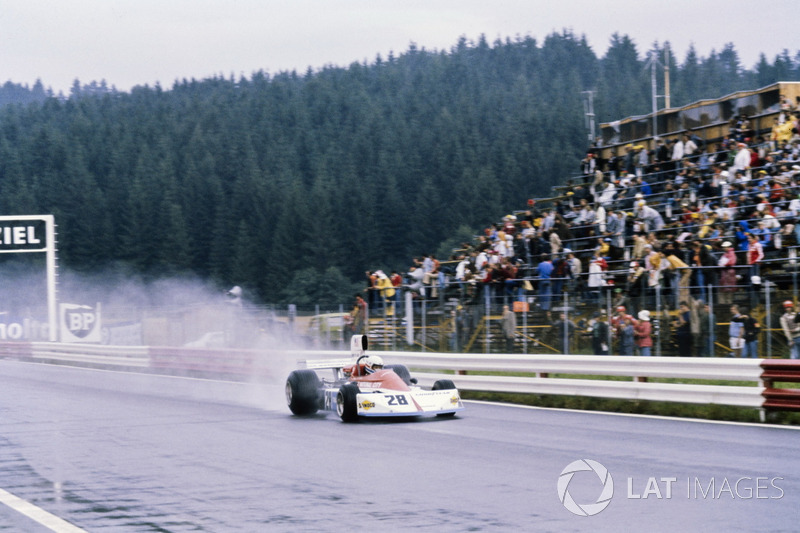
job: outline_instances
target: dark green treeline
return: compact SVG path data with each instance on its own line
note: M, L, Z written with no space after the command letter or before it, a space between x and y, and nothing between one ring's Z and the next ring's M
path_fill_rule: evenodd
M526 198L547 196L551 186L576 173L588 140L581 91L592 90L599 122L650 111L650 75L635 44L625 36L614 35L606 55L599 59L583 39L567 32L536 39L459 41L450 51L428 51L412 46L400 56L306 72L256 73L249 77L178 81L168 90L144 86L123 93L96 83L82 87L76 82L70 97L54 97L39 85L0 109L0 214L53 213L59 225L60 264L85 272L119 265L146 276L192 273L228 284L246 285L261 301L278 302L300 298L290 285L337 299L330 286L351 287L341 280L358 280L366 268L405 268L413 255L434 251L456 232L475 231L508 211L524 207ZM732 44L704 59L691 50L682 64L672 64L673 106L800 77L800 60L785 53L770 64L764 59L751 71L742 67ZM7 82L0 90L1 104L21 88Z

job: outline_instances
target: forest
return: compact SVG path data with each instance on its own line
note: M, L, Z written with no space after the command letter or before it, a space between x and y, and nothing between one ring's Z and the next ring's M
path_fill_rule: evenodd
M176 80L170 88L143 85L122 93L104 81L81 84L77 79L69 95L55 94L38 81L32 89L9 81L0 87L0 215L53 214L58 225L59 263L77 272L126 271L145 276L194 275L225 285L243 285L256 302L347 302L368 269L404 270L422 253L448 254L450 249L510 211L523 208L528 197L546 197L553 186L576 174L589 140L581 91L593 91L597 123L651 111L650 53L663 57L663 43L642 51L628 36L613 34L606 54L599 58L583 37L564 30L540 40L527 36L494 41L461 39L448 50L428 50L412 45L402 53L365 62L313 70ZM742 65L733 43L703 56L694 49L670 62L672 106L800 78L800 53L785 52L770 61L764 56L750 69Z

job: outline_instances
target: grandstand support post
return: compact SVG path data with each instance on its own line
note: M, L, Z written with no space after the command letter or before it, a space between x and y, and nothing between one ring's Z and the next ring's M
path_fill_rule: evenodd
M365 335L369 335L370 314L371 308L370 310L370 305L368 302L364 307L365 311L364 324L364 333Z
M606 318L608 325L608 355L613 355L613 336L614 332L611 326L611 319L612 315L611 304L611 291L607 289L606 294L606 311L607 313Z
M452 334L451 351L455 353L459 352L459 339L458 316L458 304L454 305L451 313L452 325Z
M382 310L383 318L382 339L381 343L384 345L384 350L387 345L386 336L388 329L388 317L389 319L388 310L388 300L379 293L379 296L382 301Z
M344 342L346 333L345 328L343 323L343 328L338 340L334 342ZM339 313L342 314L346 311L344 311L344 306L343 304L339 304ZM330 340L330 328L328 328L328 337Z
M522 312L522 329L523 333L522 337L523 345L523 353L528 353L528 339L527 320L528 312L524 310Z
M790 259L789 263L792 271L792 280L793 302L797 305L798 298L797 281L797 262L796 260L797 252L795 247L789 249L788 255Z
M563 293L563 305L565 317L565 321L563 329L563 345L565 349L565 354L569 354L569 329L568 325L570 317L568 307L568 292L565 290Z
M427 293L422 297L421 318L421 350L424 352L427 346L426 344L427 340L426 330L427 326L426 320L427 316L426 312L427 310Z
M409 290L405 291L405 295L404 302L405 300L406 332L406 341L408 346L413 346L415 341L414 336L414 322L413 299L413 291Z
M327 333L323 335L323 331L322 320L318 317L320 317L320 309L319 304L316 304L314 313L317 318L317 331L315 332L318 339L324 339L325 346L330 346L329 327Z
M765 316L766 322L764 331L766 332L766 357L771 359L771 337L772 339L771 330L771 317L772 313L771 310L770 289L771 283L769 280L765 280L763 284L765 293Z
M397 336L396 333L397 319L397 315L399 311L398 307L398 300L397 295L401 288L396 289L395 299L392 303L391 328L391 338L392 350L397 350L396 343Z
M486 354L490 353L490 341L489 337L490 321L490 307L491 303L490 301L489 284L484 284L484 297L485 305L484 310L485 314L484 319L484 350Z
M656 347L656 356L660 357L662 353L661 333L663 325L662 326L661 307L661 289L660 284L655 286L656 306L656 315L658 318L658 326L656 329L656 336L657 340Z
M708 320L709 323L708 328L710 338L705 340L708 347L708 357L714 357L715 348L715 335L716 337L715 328L714 311L713 285L708 283L708 292L707 303L709 307Z

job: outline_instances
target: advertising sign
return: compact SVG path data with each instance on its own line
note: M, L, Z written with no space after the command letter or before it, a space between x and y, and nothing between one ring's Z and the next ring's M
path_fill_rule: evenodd
M102 334L100 304L98 303L95 308L89 306L63 303L59 305L59 322L61 330L61 342L72 343L100 343L102 339Z

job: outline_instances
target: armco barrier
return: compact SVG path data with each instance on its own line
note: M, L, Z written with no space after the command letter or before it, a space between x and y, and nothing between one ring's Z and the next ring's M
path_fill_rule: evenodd
M432 385L435 380L455 372L455 382L462 390L563 395L739 406L777 410L800 410L800 389L776 389L775 383L785 382L800 383L800 361L740 359L556 355L509 354L454 354L384 351L380 355L389 363L403 364L411 368L422 386ZM104 367L187 375L207 375L237 380L270 374L271 354L259 350L214 349L162 347L128 347L87 344L35 343L7 343L0 343L0 358L8 358L83 366ZM293 359L347 358L347 352L330 350L281 352ZM749 382L753 385L721 385L654 382L652 378L737 381ZM585 376L612 376L632 379L586 379ZM528 374L515 377L509 373ZM551 377L555 373L565 377Z
M404 364L414 369L429 370L450 370L462 374L455 378L460 389L485 391L582 396L621 399L714 404L762 408L764 387L759 386L762 372L758 359L670 358L658 357L543 355L426 354L402 352L380 352L385 360ZM647 378L661 378L744 381L753 382L755 386L711 385L649 382ZM631 381L588 379L569 377L551 378L551 374L631 377ZM421 384L432 383L441 374L423 374L414 372ZM528 373L536 376L478 375L473 373Z
M250 350L241 350L231 349L227 350L194 348L152 347L149 349L150 367L155 370L165 372L206 374L235 377L250 376L256 374L256 363L258 352Z
M800 360L765 360L761 362L762 372L761 379L764 385L764 408L771 410L790 410L795 411L800 410L800 389L793 389L777 388L773 385L778 382L800 383Z

